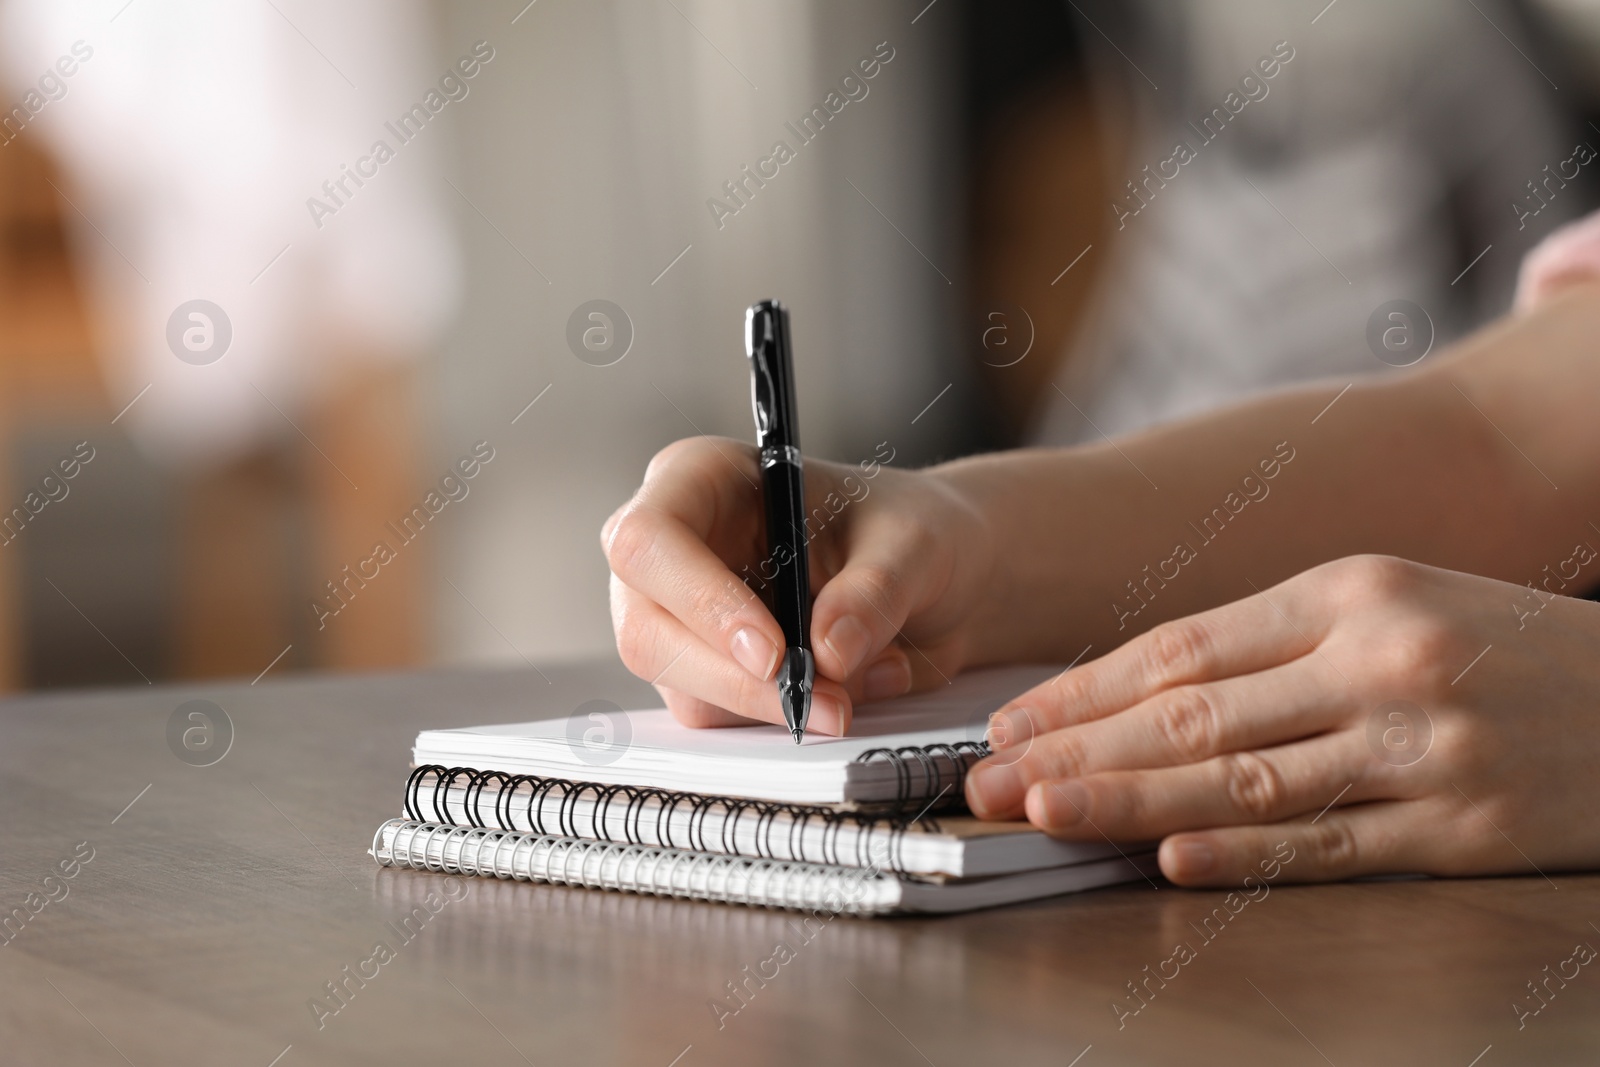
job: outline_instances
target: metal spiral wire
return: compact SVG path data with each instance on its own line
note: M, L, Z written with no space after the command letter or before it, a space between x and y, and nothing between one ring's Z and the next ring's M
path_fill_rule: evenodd
M478 827L440 825L407 819L386 821L376 832L371 852L380 865L471 875L796 910L822 910L845 914L874 914L893 909L899 898L899 882L877 870L718 855L632 844L610 843Z
M931 807L941 806L942 798L951 797L946 806L960 803L965 776L972 764L990 755L992 751L986 741L962 741L929 745L871 749L861 754L856 762L864 764L886 762L894 766L897 784L897 793L892 810L907 815L916 804L926 803Z

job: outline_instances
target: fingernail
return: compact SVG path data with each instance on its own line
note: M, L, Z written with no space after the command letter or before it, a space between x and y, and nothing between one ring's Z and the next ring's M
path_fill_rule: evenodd
M1174 849L1175 857L1178 869L1177 874L1181 877L1200 877L1211 871L1215 864L1215 853L1210 845L1199 841L1190 841L1177 844Z
M1024 784L1021 772L1014 766L984 761L975 765L969 773L967 784L968 802L979 817L992 817L1007 813L1016 807L1023 796Z
M1032 720L1027 708L1018 707L993 713L989 718L986 731L986 739L991 748L998 751L1032 736Z
M1089 818L1090 792L1080 782L1070 781L1046 783L1040 788L1045 829L1068 829Z
M854 617L845 615L834 622L823 642L840 662L846 675L853 673L865 659L871 638L867 629Z
M732 654L738 663L750 673L763 680L770 679L778 659L778 650L768 639L752 628L745 627L739 630L734 636L731 643Z
M872 701L888 699L902 695L908 691L912 681L909 666L902 657L895 656L877 663L868 669L863 677L863 692L865 700Z

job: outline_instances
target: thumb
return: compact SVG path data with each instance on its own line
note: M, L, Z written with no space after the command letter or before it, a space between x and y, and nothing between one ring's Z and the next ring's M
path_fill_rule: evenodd
M821 673L841 683L856 676L865 666L906 655L913 686L919 673L939 673L940 669L928 656L939 658L944 649L920 649L903 635L908 621L924 604L935 568L928 565L927 552L903 541L883 544L852 558L819 592L812 608L813 647Z

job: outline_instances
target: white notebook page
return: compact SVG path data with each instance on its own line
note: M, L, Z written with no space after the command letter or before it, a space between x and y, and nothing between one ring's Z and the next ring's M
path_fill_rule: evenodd
M799 803L837 803L894 800L899 786L891 764L860 764L855 761L869 749L915 747L983 740L988 716L1004 702L1058 672L1057 667L1024 666L967 673L933 691L858 708L850 735L841 739L810 732L798 747L783 726L763 724L736 728L693 730L678 724L665 709L630 711L607 723L611 745L597 749L581 739L592 724L562 718L421 732L413 752L415 764L444 764L576 780Z

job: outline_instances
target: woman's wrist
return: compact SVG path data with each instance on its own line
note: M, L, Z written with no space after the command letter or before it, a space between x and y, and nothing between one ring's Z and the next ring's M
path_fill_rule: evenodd
M1013 631L1019 619L1031 614L1016 599L1025 593L1015 567L1018 545L1012 520L1015 509L1010 499L1016 480L1014 453L999 453L953 461L928 469L925 473L939 483L976 519L970 543L959 544L957 567L974 564L988 571L980 582L978 599L963 625L964 667L977 667L1015 660L1024 635Z

